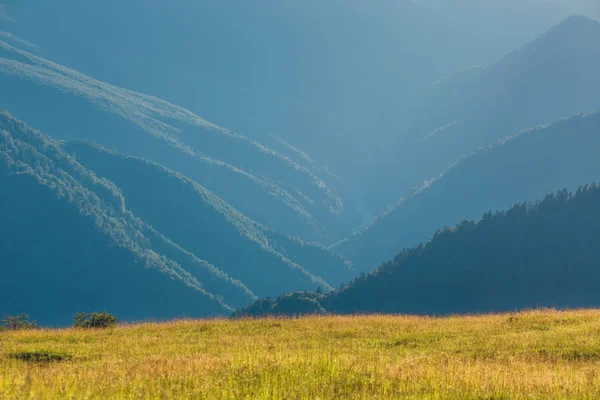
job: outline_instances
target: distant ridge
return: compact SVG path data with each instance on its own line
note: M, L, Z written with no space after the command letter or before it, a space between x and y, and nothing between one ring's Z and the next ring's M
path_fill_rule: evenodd
M371 191L374 197L383 192L398 199L410 190L439 173L462 156L525 129L550 123L580 113L600 111L600 76L597 72L600 68L600 22L582 16L575 16L567 19L536 39L487 66L466 69L432 85L424 99L420 100L411 113L411 117L397 128L406 135L390 148L387 160L381 160L377 165L377 180L373 180Z
M465 218L474 218L491 209L502 209L520 201L530 201L538 198L549 192L565 187L573 189L588 182L597 181L600 176L600 158L597 151L600 145L600 113L573 116L550 125L527 130L463 157L439 175L397 203L386 213L380 216L361 232L332 248L351 259L356 269L368 271L386 259L390 259L402 248L413 246L426 239L434 230L447 225L453 225Z

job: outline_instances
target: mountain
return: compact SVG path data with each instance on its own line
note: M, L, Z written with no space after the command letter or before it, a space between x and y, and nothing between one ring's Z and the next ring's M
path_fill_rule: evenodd
M473 148L417 141L462 117L446 114L446 100L457 92L464 98L475 98L470 89L499 80L495 73L468 88L449 89L445 82L427 90L423 102L423 89L430 83L472 64L487 64L578 10L594 16L589 7L561 0L550 4L536 0L490 0L484 6L478 0L430 1L386 0L375 5L367 1L324 3L318 0L281 2L270 0L260 6L181 0L176 6L155 0L107 1L93 3L68 0L55 4L36 0L5 4L11 18L0 22L4 71L0 82L6 90L0 106L54 137L92 141L127 154L155 161L198 182L252 219L280 232L329 245L347 236L387 206ZM586 106L539 120L544 123L593 108ZM522 122L514 129L505 127L497 138L534 125ZM280 147L271 138L273 134L290 145ZM316 162L311 163L292 149L305 153ZM583 65L584 59L572 59L573 65ZM42 111L52 104L52 113Z
M212 193L188 178L154 162L124 155L88 142L76 141L67 141L62 144L64 150L80 163L100 177L110 180L122 191L129 209L173 241L199 258L217 266L229 275L242 282L258 296L276 295L285 287L311 286L314 279L316 285L335 286L353 276L353 271L346 261L328 251L322 246L306 243L298 239L277 233L251 220Z
M376 170L370 171L376 176L368 190L371 204L382 204L390 195L403 196L408 190L435 175L462 156L521 130L544 124L579 113L600 110L600 77L597 72L600 68L600 22L581 16L574 16L565 20L525 46L506 55L498 61L487 66L469 68L439 81L431 86L424 97L416 99L407 119L398 121L398 135L394 142L386 144L388 155L374 164Z
M521 203L504 212L487 212L479 222L465 220L455 227L439 230L430 241L404 251L368 275L359 277L346 287L325 294L313 293L291 293L274 300L261 300L236 314L243 315L326 313L399 313L422 314L486 313L538 307L597 307L600 303L597 293L597 287L600 280L600 254L597 250L600 238L600 185L580 187L574 195L565 190L546 196L543 201L529 204Z
M149 226L134 216L126 207L121 193L109 182L100 179L70 158L53 142L4 113L0 118L0 223L2 227L0 243L0 301L2 314L29 312L43 323L68 324L76 312L109 308L123 319L166 318L178 316L205 316L222 314L231 309L219 295L227 295L240 304L253 298L252 294L240 284L210 265L198 260L188 260L188 269L152 250L153 246L166 248L177 255L178 249ZM219 296L205 291L197 279L211 274Z
M440 227L453 225L466 218L472 219L491 209L503 209L517 202L534 200L552 191L565 187L573 189L588 182L597 181L600 176L600 159L596 150L600 144L600 112L572 117L549 125L527 130L462 158L418 190L402 199L387 212L373 221L366 229L332 248L351 259L358 270L369 271L384 260L389 259L400 249L415 245L427 239L429 234Z
M87 142L57 141L46 137L3 112L0 116L2 162L0 189L3 193L0 220L3 226L0 249L2 292L2 312L11 313L27 312L48 323L67 323L75 312L108 308L123 320L196 316L222 315L261 296L271 296L286 290L326 289L353 275L350 265L321 246L276 233L246 217L215 195L188 178L154 162L118 153Z
M344 217L343 200L318 177L301 164L251 139L208 122L190 111L160 99L110 85L32 54L25 43L14 36L0 36L0 83L4 89L0 94L0 107L10 109L13 114L59 139L89 140L124 153L155 161L189 177L218 195L248 216L278 231L311 240L328 240L328 235L339 238L343 232L336 232L336 221Z
M398 135L400 130L396 119L426 85L469 65L487 64L575 13L598 17L597 0L385 0L379 1L263 0L259 6L249 2L225 2L218 0L178 0L176 4L158 0L106 0L95 2L72 0L53 2L42 0L1 0L10 19L0 22L0 29L18 36L36 45L32 52L113 85L156 96L205 116L209 120L264 143L269 134L275 134L329 167L349 184L358 179L370 181L364 172L366 164L379 161L380 144ZM259 222L264 222L227 199L231 204Z

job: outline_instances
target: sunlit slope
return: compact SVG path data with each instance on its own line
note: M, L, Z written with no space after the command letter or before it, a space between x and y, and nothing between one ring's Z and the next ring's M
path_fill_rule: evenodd
M131 210L177 244L201 258L217 266L231 276L241 281L258 296L274 296L288 290L315 289L319 286L336 286L342 281L347 281L354 273L345 260L332 254L324 248L278 234L248 218L215 195L193 181L175 172L153 162L117 153L87 142L68 141L63 144L65 151L75 157L78 161L101 177L105 177L115 183L122 191L128 206Z
M213 266L184 251L137 217L128 209L123 195L113 183L100 179L64 153L56 143L6 114L0 116L0 227L0 301L3 313L18 313L27 310L38 315L41 322L59 324L68 322L74 313L82 310L111 308L125 319L164 318L187 315L206 316L226 313L237 304L243 304L253 298L253 294L239 282L233 280ZM210 289L203 287L210 282Z
M302 165L279 153L239 134L216 126L190 111L157 98L110 85L34 55L29 48L16 38L2 37L0 41L0 107L9 109L18 117L58 138L89 140L125 153L151 159L188 176L217 194L252 218L277 230L311 239L327 237L322 224L337 220L343 211L343 201L320 179Z
M301 319L279 319L188 321L118 327L107 331L59 330L12 332L0 333L0 397L8 400L34 397L41 400L67 397L98 399L152 398L261 399L399 399L592 399L600 397L600 378L597 373L600 321L600 312L595 310L560 312L549 310L509 314L440 318L400 316L344 317L308 317ZM64 361L40 363L17 360L21 354L40 354L45 351Z
M412 194L399 201L390 211L375 220L362 232L333 248L352 259L357 269L371 269L385 260L393 258L402 248L416 245L425 240L438 229L459 223L463 218L478 219L484 212L506 208L517 202L537 200L550 192L565 188L573 190L581 185L600 181L600 160L597 150L600 145L600 113L576 116L549 125L525 131L464 157Z

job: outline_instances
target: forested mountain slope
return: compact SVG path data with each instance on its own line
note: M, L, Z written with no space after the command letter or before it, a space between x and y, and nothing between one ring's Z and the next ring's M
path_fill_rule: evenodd
M89 140L119 151L158 162L193 179L221 197L248 216L276 230L312 240L340 236L343 232L335 232L335 224L344 214L343 200L334 191L304 166L284 155L243 136L210 123L190 111L160 99L110 85L39 57L29 52L29 48L14 36L0 38L0 106L9 109L18 117L57 138Z
M2 233L0 280L8 287L1 302L6 313L28 312L52 323L65 322L77 311L109 308L122 319L217 315L245 305L257 296L272 296L284 291L328 288L354 276L350 265L324 248L276 233L246 217L215 195L191 180L154 162L120 154L86 142L58 142L41 135L4 112L0 117L3 138L2 147ZM42 296L52 296L52 301L45 303ZM145 295L153 297L144 305Z
M63 148L83 165L93 171L100 177L106 178L115 183L123 193L128 207L138 216L175 242L198 257L217 266L232 277L241 281L258 296L276 295L287 288L305 285L311 286L311 280L315 280L315 285L337 285L353 276L353 271L346 261L320 246L308 243L276 233L253 221L195 182L156 163L111 151L89 142L70 141L63 143ZM322 277L327 283L316 280L313 276L303 276L303 270L317 277Z
M398 202L389 212L379 217L364 231L337 245L333 248L351 259L358 270L368 271L386 259L391 259L399 249L415 245L425 240L435 230L447 225L453 225L466 218L472 219L489 210L504 209L517 202L534 200L550 192L566 187L572 189L584 184L597 181L600 176L600 157L597 152L600 147L600 112L568 118L550 125L528 130L462 158L437 177L428 182L417 191Z
M69 323L76 312L109 308L123 319L168 318L179 316L203 316L223 314L231 309L223 299L205 290L198 278L212 276L213 286L219 296L227 296L235 306L251 299L253 295L238 282L232 280L212 266L199 260L188 260L186 268L152 249L162 248L171 252L174 257L182 257L177 248L129 211L120 192L112 183L100 179L70 158L53 142L3 113L0 117L0 196L0 309L1 314L31 313L42 323L62 324Z
M581 187L574 195L565 190L546 196L543 201L529 204L521 203L504 212L487 212L479 222L465 221L454 227L438 231L430 241L404 251L368 275L360 277L344 288L324 294L310 293L292 293L274 300L260 300L237 314L242 315L324 313L400 313L423 314L483 313L538 307L598 307L600 303L597 288L600 283L600 186L594 185Z
M495 63L482 67L469 68L431 85L423 99L417 98L408 119L398 122L396 143L388 146L388 159L376 162L371 197L383 192L388 196L395 193L399 199L407 190L430 178L462 156L521 130L552 122L575 114L600 110L600 48L600 22L581 16L575 16L567 19L544 34L519 49L509 53Z

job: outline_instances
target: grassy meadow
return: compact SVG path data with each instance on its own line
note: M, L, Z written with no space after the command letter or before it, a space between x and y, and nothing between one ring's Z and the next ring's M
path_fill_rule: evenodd
M211 399L324 399L351 398L366 399L389 398L426 399L600 399L600 310L560 311L547 310L509 314L438 318L406 316L359 316L307 317L298 319L208 320L126 325L106 330L37 330L0 333L0 399L155 399L178 398Z

